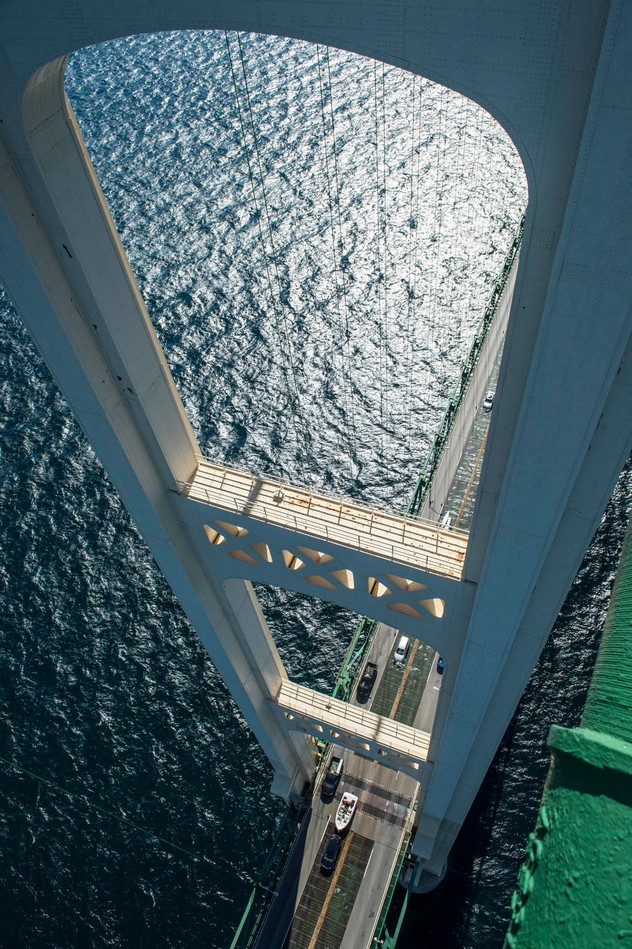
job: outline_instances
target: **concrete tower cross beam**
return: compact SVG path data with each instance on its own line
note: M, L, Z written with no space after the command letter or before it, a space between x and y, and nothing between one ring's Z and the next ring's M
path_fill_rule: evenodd
M464 532L442 530L437 524L400 517L250 474L203 462L191 484L181 486L179 512L197 545L200 561L213 575L229 578L238 577L318 597L402 630L442 652L447 650L457 613L463 610L463 585L459 583L468 538Z
M300 487L203 461L199 466L191 483L181 486L186 497L226 512L227 516L234 515L243 520L249 519L308 534L314 539L338 543L400 563L430 575L460 580L467 547L467 532L442 529L436 522L404 517L325 495Z
M291 682L283 682L275 703L293 728L313 737L339 746L405 773L425 784L429 773L428 756L430 734L424 731L328 696Z

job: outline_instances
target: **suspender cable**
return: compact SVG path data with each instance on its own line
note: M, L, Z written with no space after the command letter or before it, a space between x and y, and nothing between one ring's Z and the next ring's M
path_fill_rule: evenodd
M351 396L349 400L349 407L352 443L355 451L356 443L355 405L353 391L353 361L351 357L351 332L349 324L349 306L347 292L347 276L344 255L344 247L342 223L342 212L340 196L340 175L338 167L338 144L336 136L336 120L334 110L334 93L331 78L331 63L329 57L329 48L325 46L325 58L327 65L327 80L329 87L329 109L331 116L331 132L333 148L334 181L336 182L336 204L338 223L338 254L340 258L340 273L342 284L342 302L345 332L344 347L347 360L347 373L351 390Z
M171 849L176 850L195 860L209 860L205 856L192 851L163 837L154 831L143 826L129 819L122 814L100 805L90 798L87 794L71 791L48 778L33 772L14 761L0 756L0 764L12 768L33 779L40 784L47 786L87 806L108 817L112 818L145 835L164 844Z
M433 280L430 319L434 341L437 342L437 306L440 293L442 245L443 241L444 195L446 170L447 122L446 88L441 86L439 92L440 100L438 130L436 140L436 156L434 161L436 172L434 219L434 232L432 240L437 249L435 265L433 271ZM440 354L435 354L436 359Z
M384 305L383 316L384 324L382 336L384 346L385 372L388 368L386 356L388 351L389 335L388 268L388 247L386 237L388 226L388 188L386 131L387 127L386 110L386 65L381 63L381 85L382 133L382 185L381 189L383 196L383 214L384 256L383 260L384 266L384 284L383 293Z
M420 149L416 137L417 103L417 76L413 75L411 84L410 157L409 233L408 254L407 308L406 317L406 340L405 391L407 395L407 407L406 446L408 453L411 447L412 425L414 414L411 410L413 403L412 385L416 334L415 310L417 295L419 242L418 238L419 196L419 160Z
M293 358L293 349L284 312L279 303L282 292L282 285L278 264L261 160L248 85L242 46L240 36L236 33L240 62L257 165L261 187L263 206L271 250L271 254L267 253L262 221L263 215L260 210L256 192L256 184L250 152L247 147L246 127L242 110L230 43L227 32L223 31L228 54L233 88L244 150L246 158L259 235L264 255L269 296L281 349L281 367L286 383L288 395L292 404L292 420L298 445L300 441L296 422L297 416L301 424L302 434L308 454L311 449L311 436L302 411L296 371ZM278 296L274 292L270 268L270 257L274 268L276 277Z
M465 149L468 119L468 100L464 97L459 97L457 101L459 108L458 113L455 117L456 121L455 159L453 164L456 168L456 187L452 182L451 189L452 196L451 219L453 223L450 235L450 244L448 256L452 262L459 250L464 244L463 221L463 213L465 204L463 198L465 159ZM462 303L455 309L454 304L457 284L455 280L450 280L450 296L447 302L450 310L450 318L451 334L456 334L459 346L461 345L463 325ZM444 317L441 325L445 324Z
M343 351L347 364L346 368L351 392L350 397L345 386L345 398L349 423L348 436L351 440L354 451L356 451L356 443L355 404L353 392L353 385L351 349L347 280L344 254L343 229L341 203L340 177L338 163L338 152L333 101L333 90L329 49L324 47L329 91L329 99L332 135L334 177L336 189L335 203L337 209L338 237L336 242L335 233L333 207L329 174L329 165L327 160L326 166L332 233L332 243L337 286L337 261L340 256L340 266L344 331ZM325 111L320 56L320 46L317 46L318 66L324 133L326 137Z
M375 129L376 140L375 145L376 199L376 240L377 290L378 320L377 325L378 343L379 404L380 426L380 452L384 450L383 434L384 411L384 350L383 327L383 295L385 299L386 261L386 250L382 257L382 236L384 232L382 214L382 186L383 182L380 172L380 117L379 113L377 61L373 63L374 83Z

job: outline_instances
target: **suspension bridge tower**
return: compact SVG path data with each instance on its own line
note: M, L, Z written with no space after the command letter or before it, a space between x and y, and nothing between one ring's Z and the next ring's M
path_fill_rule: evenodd
M419 778L426 794L413 850L418 862L412 886L439 880L447 855L535 663L630 449L632 268L632 193L628 157L632 143L632 89L627 77L632 35L632 8L621 0L597 0L589 5L556 0L536 8L515 0L503 4L382 2L333 0L315 5L246 0L240 4L187 0L172 5L139 0L124 11L89 0L27 0L0 10L2 61L0 105L0 272L13 301L142 534L274 768L274 790L288 799L300 796L315 770L309 735L329 736ZM506 128L519 151L528 177L529 203L494 411L472 528L467 538L412 519L396 517L218 466L202 455L158 342L64 91L65 55L118 36L192 28L242 30L288 36L359 52L442 83L478 102ZM377 714L351 715L348 705L290 683L251 588L253 579L313 594L396 626L429 643L446 657L446 675L432 733L398 730Z

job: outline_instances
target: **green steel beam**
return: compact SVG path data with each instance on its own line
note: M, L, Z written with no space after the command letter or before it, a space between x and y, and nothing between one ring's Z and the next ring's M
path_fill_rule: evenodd
M632 517L628 528L591 685L580 727L572 730L553 725L549 737L552 761L535 830L528 839L527 855L519 873L518 886L511 903L511 920L504 949L549 949L553 947L602 948L632 946Z
M362 660L369 646L378 623L367 617L362 617L353 636L331 695L344 701L349 701L359 672Z

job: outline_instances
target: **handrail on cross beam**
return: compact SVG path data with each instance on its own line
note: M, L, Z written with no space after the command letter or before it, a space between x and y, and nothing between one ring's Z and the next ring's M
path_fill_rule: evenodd
M468 533L462 530L446 530L436 523L380 511L348 501L319 494L304 488L201 460L192 480L179 484L181 494L189 500L204 504L238 519L230 528L242 528L248 519L306 535L316 544L321 540L335 545L368 552L379 557L456 580L460 580L467 547ZM221 521L221 515L210 515Z
M430 739L429 733L362 708L320 693L285 679L280 688L276 702L287 716L293 716L312 726L319 725L323 728L323 737L328 739L331 735L325 735L324 728L336 732L336 740L352 737L385 751L420 763L427 762Z

